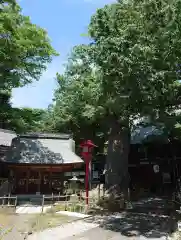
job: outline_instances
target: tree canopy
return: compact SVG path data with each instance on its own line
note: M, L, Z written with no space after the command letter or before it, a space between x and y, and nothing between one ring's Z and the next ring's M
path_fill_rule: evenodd
M42 73L46 68L48 63L50 63L53 57L58 55L51 45L46 30L32 23L30 18L22 14L21 9L16 0L5 0L0 2L0 128L9 128L14 130L18 133L29 131L35 131L40 129L40 122L43 118L44 110L23 108L21 109L11 107L11 94L12 88L20 87L39 79Z
M181 32L179 26L181 20L181 16L179 11L180 1L156 1L150 0L148 1L127 1L105 6L104 8L97 10L96 14L92 17L89 27L89 34L94 41L93 46L95 52L93 56L96 63L102 70L103 78L102 86L104 93L104 97L111 105L108 104L109 111L119 117L141 114L156 115L160 112L170 109L180 102L178 98L180 94L180 85L179 81L180 77L180 56L181 52L178 48L181 42L180 37ZM129 96L125 100L121 97L125 95Z
M43 131L42 124L46 115L46 110L39 109L25 108L15 108L11 106L11 92L9 91L1 90L0 93L0 128L9 129L13 130L18 133L34 132Z
M99 82L97 78L99 78L98 72L90 63L87 53L88 48L85 44L74 48L71 53L66 66L66 69L63 75L59 74L58 73L56 77L58 86L55 92L54 97L54 103L49 107L47 115L45 122L45 129L49 128L51 131L68 132L73 132L75 140L77 140L77 144L82 138L90 138L94 141L95 137L98 142L100 140L100 136L103 131L103 128L100 123L102 115L101 114L102 109L98 104L100 94Z
M46 111L41 109L23 108L12 108L10 114L10 122L9 124L12 130L13 130L20 134L22 133L33 132L41 132L42 130L42 123L44 120L45 115L46 117Z
M116 3L97 10L96 14L93 15L89 26L89 34L93 42L89 45L77 46L74 50L68 63L66 72L60 82L55 98L63 97L63 92L65 93L65 82L74 86L73 91L65 94L67 100L60 100L67 104L65 109L72 108L68 113L77 113L74 119L78 118L83 114L91 114L91 119L98 115L102 115L107 121L106 115L115 115L117 119L126 119L126 121L132 117L151 115L155 118L161 118L163 121L163 115L178 107L180 103L180 81L179 61L180 53L177 46L180 42L178 23L180 15L176 10L179 4L165 1L156 2L152 1L125 1L127 2ZM94 70L94 87L90 86L93 80L89 79L86 87L89 88L89 95L96 88L96 97L88 95L81 99L82 103L81 108L77 111L80 100L79 96L83 96L77 91L84 91L84 83L89 77ZM74 105L71 101L73 95L78 98L73 100ZM156 25L159 18L160 22ZM87 110L88 102L90 104ZM64 92L62 89L64 84ZM63 121L67 119L63 117ZM94 99L94 104L91 103Z
M1 1L0 6L0 60L0 85L1 89L10 89L14 87L24 86L24 85L40 78L42 71L46 69L48 63L51 61L52 57L57 55L56 51L52 47L46 31L40 27L32 23L29 17L22 15L20 6L18 5L16 1Z

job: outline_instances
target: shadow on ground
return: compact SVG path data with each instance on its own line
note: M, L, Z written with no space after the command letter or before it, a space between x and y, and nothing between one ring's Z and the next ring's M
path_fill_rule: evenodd
M93 222L99 224L100 227L106 229L104 230L109 230L113 231L118 232L123 235L128 237L139 236L143 236L147 238L160 238L167 235L172 232L176 230L176 221L175 217L173 213L174 211L165 200L161 199L151 198L153 199L144 199L140 201L133 203L133 209L129 210L125 212L104 216L95 216L86 220L89 222Z

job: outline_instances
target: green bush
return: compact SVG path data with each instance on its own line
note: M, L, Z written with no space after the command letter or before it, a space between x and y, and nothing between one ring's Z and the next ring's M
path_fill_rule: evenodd
M120 211L120 210L125 208L125 206L124 199L116 199L112 196L108 196L110 197L104 197L100 198L100 199L97 203L97 205L101 207L105 210L112 211L110 212L115 212Z

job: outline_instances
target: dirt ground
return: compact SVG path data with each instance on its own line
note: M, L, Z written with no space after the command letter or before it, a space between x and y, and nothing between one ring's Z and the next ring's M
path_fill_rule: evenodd
M14 211L9 210L5 209L2 212L2 208L0 211L0 240L21 240L26 239L26 237L34 232L36 232L44 230L44 229L58 226L71 220L70 217L60 215L52 213L44 214L15 214Z
M29 223L29 221L31 221L33 217L32 215L25 215L7 214L2 214L1 212L0 217L0 224L1 228L0 233L1 231L0 239L5 240L20 240L25 239L25 235L30 231L31 231L31 226Z

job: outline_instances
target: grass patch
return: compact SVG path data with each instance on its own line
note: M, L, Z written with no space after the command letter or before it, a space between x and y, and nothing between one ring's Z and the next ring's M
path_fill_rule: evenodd
M66 208L64 204L55 204L57 205L54 205L49 209L47 211L48 214L51 214L49 213L54 214L59 211L66 211Z
M52 213L48 213L44 214L36 215L33 219L32 218L30 223L31 225L31 231L34 232L38 232L48 228L51 228L59 226L62 224L69 222L71 218L66 216L61 215Z
M74 203L72 204L73 203L67 204L65 207L65 204L61 204L61 203L53 206L51 206L53 207L46 212L51 213L52 213L52 214L57 212L60 211L67 211L74 212L78 212L82 213L85 212L85 204Z

